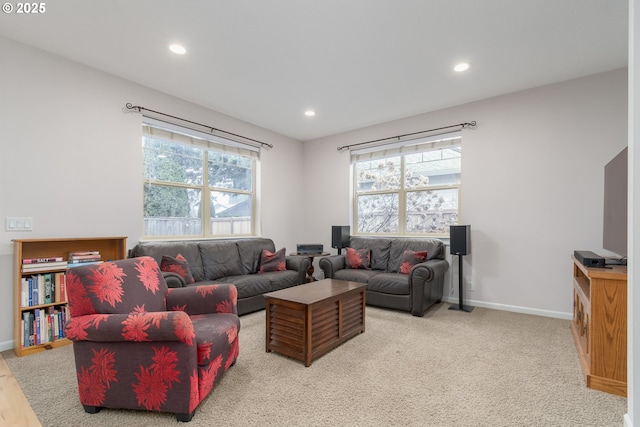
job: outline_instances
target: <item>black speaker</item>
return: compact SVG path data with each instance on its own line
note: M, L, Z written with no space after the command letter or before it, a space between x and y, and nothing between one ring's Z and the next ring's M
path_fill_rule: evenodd
M465 255L469 254L471 250L470 235L470 225L450 225L450 254L459 255Z
M332 242L331 246L334 248L341 249L349 246L350 240L350 226L332 226Z

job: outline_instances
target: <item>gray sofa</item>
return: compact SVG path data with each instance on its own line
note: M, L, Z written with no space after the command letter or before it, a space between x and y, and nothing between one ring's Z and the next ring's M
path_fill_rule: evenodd
M367 283L366 304L376 306L411 312L414 316L422 316L430 306L441 301L443 296L444 276L450 265L445 259L445 246L442 241L434 239L357 237L351 236L350 247L356 249L370 249L371 265L369 269L355 269L347 268L345 255L335 255L323 258L318 262L326 278L330 278ZM427 251L426 261L414 265L408 274L399 273L402 257L405 250L420 251Z
M274 241L266 238L239 238L233 239L167 241L148 241L139 243L129 251L128 257L151 256L160 264L163 256L175 257L179 254L185 258L196 283L186 284L181 276L171 272L163 273L169 287L179 287L218 283L230 283L236 286L238 294L237 306L239 315L264 309L265 305L263 294L269 292L306 283L306 274L310 264L309 258L304 256L286 256L286 270L258 273L262 250L275 251Z

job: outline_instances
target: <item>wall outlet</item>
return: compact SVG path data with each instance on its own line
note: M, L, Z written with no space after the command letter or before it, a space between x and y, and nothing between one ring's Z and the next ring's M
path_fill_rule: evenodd
M473 286L473 282L469 281L467 284L467 289L469 292L473 292L474 288Z

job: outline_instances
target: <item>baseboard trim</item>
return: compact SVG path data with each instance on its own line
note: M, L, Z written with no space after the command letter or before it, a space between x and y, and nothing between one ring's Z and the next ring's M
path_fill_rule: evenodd
M13 340L8 340L10 341L6 341L0 342L0 352L13 349Z
M485 302L465 299L464 304L476 307L480 307L513 312L549 317L567 320L571 320L573 318L573 314L569 313L547 310L536 309L525 307ZM459 299L452 297L442 297L444 302L455 304L459 303Z

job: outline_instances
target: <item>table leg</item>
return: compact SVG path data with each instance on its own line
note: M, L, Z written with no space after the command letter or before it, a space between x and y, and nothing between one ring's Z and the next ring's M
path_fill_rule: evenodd
M270 346L271 324L271 315L270 317L271 309L271 302L267 301L265 305L266 305L266 323L266 329L265 348L267 353L271 352Z
M308 270L307 271L307 283L315 281L315 279L313 275L314 271L314 264L313 266L314 257L310 256L309 255L310 262L310 266Z

